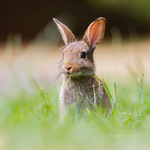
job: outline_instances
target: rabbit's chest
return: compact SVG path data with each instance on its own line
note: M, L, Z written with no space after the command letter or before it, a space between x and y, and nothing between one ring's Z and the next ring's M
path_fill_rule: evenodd
M81 107L85 101L86 106L88 107L92 107L92 103L96 102L99 106L99 94L100 96L99 92L98 83L92 80L87 80L89 81L79 82L74 82L72 81L68 84L64 84L62 88L64 89L64 92L62 93L63 99L65 105L69 105L73 103L79 103Z

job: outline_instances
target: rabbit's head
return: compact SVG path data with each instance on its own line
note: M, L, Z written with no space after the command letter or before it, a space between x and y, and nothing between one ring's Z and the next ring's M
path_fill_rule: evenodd
M53 19L57 25L58 28L62 36L65 46L63 50L63 56L60 67L61 67L61 72L65 75L70 75L74 77L79 76L93 76L95 72L95 67L93 57L93 53L98 43L103 39L105 28L105 18L103 18L101 17L92 22L88 27L81 41L77 41L74 35L68 27L56 19L55 18Z

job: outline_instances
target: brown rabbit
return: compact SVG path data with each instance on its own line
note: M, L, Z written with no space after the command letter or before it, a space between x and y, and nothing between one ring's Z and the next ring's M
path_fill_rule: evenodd
M104 87L98 79L94 77L95 75L95 66L93 56L94 51L98 43L102 41L104 35L105 27L105 18L101 17L100 17L90 24L85 33L82 40L81 41L77 41L74 35L69 28L55 18L53 19L57 25L58 28L62 36L65 46L63 50L63 56L62 60L60 64L61 72L63 75L63 83L60 92L60 116L62 121L67 114L67 110L70 104L74 103L78 103L81 109L84 107L84 100L86 105L86 106L90 111L90 109L95 106L92 104L96 104L98 107L101 103L102 110L103 108L108 114L111 107L110 99Z

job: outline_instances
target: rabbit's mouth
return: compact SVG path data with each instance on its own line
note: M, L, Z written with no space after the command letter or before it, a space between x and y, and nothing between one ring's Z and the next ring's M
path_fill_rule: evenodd
M94 74L94 73L93 69L87 68L89 69L85 68L80 68L80 70L78 71L67 71L63 73L64 75L69 76L75 77L86 76L93 76Z
M73 77L86 76L93 76L94 74L94 69L93 65L89 66L89 64L86 68L84 64L84 67L80 65L77 63L73 63L73 64L69 62L64 62L61 69L62 69L62 73L67 76L71 76L70 75Z

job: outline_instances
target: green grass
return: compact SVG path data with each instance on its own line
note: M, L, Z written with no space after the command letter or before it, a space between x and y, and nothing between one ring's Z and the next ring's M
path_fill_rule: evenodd
M14 150L48 150L63 149L67 150L74 149L80 150L103 149L148 149L150 126L150 91L149 93L150 86L147 82L143 82L143 76L138 83L129 80L126 82L121 82L115 83L113 88L110 89L113 100L113 112L106 117L101 113L101 108L96 111L85 112L84 118L72 109L69 110L69 114L63 125L59 124L59 110L58 99L60 84L53 86L47 94L47 88L41 89L34 78L31 78L31 82L33 83L32 92L27 91L25 88L18 85L18 90L10 97L6 94L1 95L0 112L0 149L7 150L7 149ZM108 80L108 86L110 83Z

